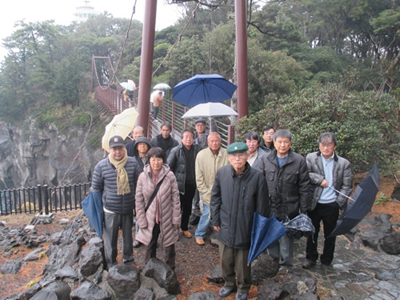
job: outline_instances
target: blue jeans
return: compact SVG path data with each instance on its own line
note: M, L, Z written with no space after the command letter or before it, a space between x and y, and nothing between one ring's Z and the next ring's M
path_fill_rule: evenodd
M200 218L197 228L195 232L195 236L198 238L204 238L204 237L207 232L210 222L210 209L209 205L205 205L204 203L203 213Z

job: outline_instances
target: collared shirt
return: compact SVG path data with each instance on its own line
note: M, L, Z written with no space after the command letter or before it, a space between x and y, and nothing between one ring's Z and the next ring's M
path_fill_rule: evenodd
M324 179L328 181L328 187L325 187L322 192L319 201L318 199L318 203L326 204L335 202L337 197L335 192L333 189L329 188L330 187L333 186L333 175L334 159L334 155L326 160L321 154L322 163L324 170Z
M250 165L251 167L258 156L259 154L259 150L257 149L251 157L249 154L247 161Z

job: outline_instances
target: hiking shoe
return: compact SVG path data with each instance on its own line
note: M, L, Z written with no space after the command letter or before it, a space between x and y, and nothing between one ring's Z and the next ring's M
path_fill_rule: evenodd
M311 260L309 260L307 259L302 266L303 269L309 269L315 266L316 264L316 262Z
M230 295L231 293L236 292L237 289L235 285L234 287L222 287L219 292L218 296L222 298L224 298Z
M199 238L195 237L195 240L198 245L203 246L205 245L204 239L203 238Z
M187 238L191 238L192 236L192 235L189 231L185 230L187 231L182 230L183 235Z

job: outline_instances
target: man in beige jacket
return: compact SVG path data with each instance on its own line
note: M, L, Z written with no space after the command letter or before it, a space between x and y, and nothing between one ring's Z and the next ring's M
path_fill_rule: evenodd
M221 139L219 134L215 132L210 132L207 140L208 144L208 147L200 151L197 156L195 164L196 182L197 188L200 194L200 196L203 202L203 212L200 218L195 234L195 240L197 244L202 246L205 245L204 238L209 226L210 220L209 213L210 215L210 208L211 192L218 169L225 165L229 164L226 148L221 148Z

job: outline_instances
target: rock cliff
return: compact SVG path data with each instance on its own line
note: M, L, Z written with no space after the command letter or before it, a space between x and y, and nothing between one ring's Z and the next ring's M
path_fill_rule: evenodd
M17 127L8 123L0 122L0 189L8 189L22 187L35 186L38 184L47 184L51 186L71 184L81 182L87 182L95 165L103 156L103 150L99 149L94 149L84 142L87 134L87 128L77 128L72 126L60 132L55 124L51 124L42 129L38 128L35 119L29 118L24 123Z

